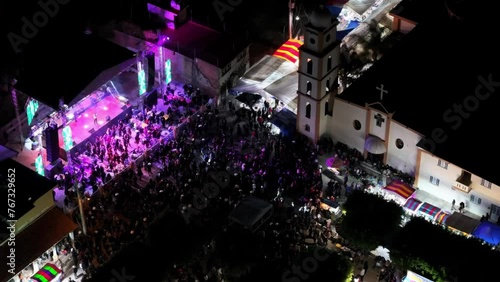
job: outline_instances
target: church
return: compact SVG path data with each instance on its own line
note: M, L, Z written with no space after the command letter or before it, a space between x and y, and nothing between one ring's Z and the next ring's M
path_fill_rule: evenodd
M339 47L341 43L335 40L337 21L325 10L320 8L313 13L304 36L304 43L300 49L298 73L297 131L316 142L323 136L329 136L336 142L340 142L363 153L365 158L374 161L379 161L415 177L414 187L427 192L451 204L463 202L469 212L480 216L488 213L495 222L500 215L500 174L485 159L489 157L498 156L500 152L496 140L484 131L493 118L499 104L498 98L492 94L500 88L500 75L495 69L498 61L475 46L465 43L464 35L471 31L462 22L460 15L455 14L442 3L435 3L435 9L420 13L415 11L421 1L403 1L391 11L390 15L394 18L394 31L404 34L401 40L348 88L338 94ZM397 30L404 27L405 31Z

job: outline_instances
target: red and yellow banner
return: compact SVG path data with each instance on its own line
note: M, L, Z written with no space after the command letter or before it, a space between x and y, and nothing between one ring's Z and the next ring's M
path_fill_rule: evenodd
M273 55L273 56L295 63L298 61L299 57L299 49L303 44L303 42L299 40L294 39L290 39L282 45Z

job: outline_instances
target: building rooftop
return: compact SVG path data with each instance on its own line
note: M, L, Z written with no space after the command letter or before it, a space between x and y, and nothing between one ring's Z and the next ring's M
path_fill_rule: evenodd
M34 207L34 203L43 195L56 186L56 183L42 176L30 169L12 159L6 159L1 161L0 162L0 190L3 199L7 199L9 191L8 188L12 188L8 184L14 180L15 192L15 216L13 219L9 214L7 209L0 211L0 216L9 220L20 218Z
M198 58L211 64L223 68L228 64L251 43L247 40L227 35L191 21L189 21L175 30L164 30L162 34L168 38L164 46L190 58Z
M488 16L484 13L478 17L477 8L471 7L471 13L467 15L470 22L464 22L451 17L444 8L438 13L431 11L427 17L422 16L422 21L389 52L350 87L340 94L339 98L362 106L373 103L379 102L390 112L394 113L393 119L429 138L438 132L444 132L448 138L443 142L432 142L436 145L422 142L418 145L441 158L485 179L496 184L500 184L500 175L494 166L483 164L486 156L498 156L500 151L495 138L487 134L488 126L495 118L493 114L500 104L498 95L492 94L482 100L476 98L476 89L480 88L480 95L487 96L488 92L493 93L500 88L500 74L498 70L500 59L492 45L480 43L491 33L493 28L488 23ZM444 7L444 0L435 2L434 7ZM381 100L381 92L376 88L382 85L386 91ZM463 109L461 114L459 108Z

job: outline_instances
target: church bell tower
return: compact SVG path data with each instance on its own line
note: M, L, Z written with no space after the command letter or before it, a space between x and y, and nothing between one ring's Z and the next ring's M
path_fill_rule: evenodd
M304 43L301 47L299 57L298 80L297 131L310 138L313 142L317 142L322 135L327 131L327 124L329 119L332 115L333 107L333 98L337 90L337 79L339 63L340 43L336 39L336 30L338 22L330 13L327 9L321 6L312 13L310 22L306 26L304 38Z

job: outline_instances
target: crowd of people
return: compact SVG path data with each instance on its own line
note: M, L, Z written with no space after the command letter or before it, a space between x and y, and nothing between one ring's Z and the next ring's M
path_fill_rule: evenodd
M214 199L209 209L213 209L226 216L247 196L253 195L273 203L279 215L274 217L271 224L265 225L258 233L265 245L263 259L283 262L283 268L295 263L297 254L312 245L326 246L336 238L335 226L331 223L335 215L330 208L325 208L322 199L339 197L342 184L332 179L324 191L318 158L319 148L305 139L293 139L271 134L271 125L268 120L274 111L266 106L258 111L230 107L231 103L225 103L219 107L208 107L185 120L178 130L175 138L164 138L154 131L159 121L150 114L147 128L134 128L133 118L124 120L109 129L106 134L87 146L85 156L93 158L90 167L79 165L67 172L59 184L71 193L75 182L84 183L78 187L84 192L85 186L92 186L96 192L86 203L84 217L88 233L79 232L75 239L75 264L82 267L88 278L102 264L129 242L144 239L148 226L155 217L168 207L179 207L179 212L187 212L197 197L195 191L211 180L208 172L226 171L230 177L231 188ZM221 281L227 274L223 272L221 262L207 258L215 251L213 246L211 252L205 251L188 265L178 266L175 279L198 279L208 281ZM138 160L131 158L127 150L133 143L145 145L143 157ZM74 219L82 225L81 218L76 209L73 214ZM227 229L222 221L221 230ZM148 137L156 141L147 142ZM110 163L114 170L109 172ZM210 223L216 219L207 219ZM123 166L122 172L117 168Z

